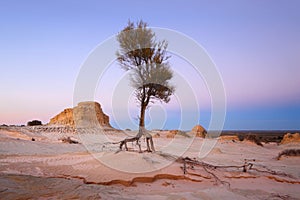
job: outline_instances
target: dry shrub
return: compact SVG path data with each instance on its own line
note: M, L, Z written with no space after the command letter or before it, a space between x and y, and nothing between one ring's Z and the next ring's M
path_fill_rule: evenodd
M27 122L27 126L38 126L42 125L42 122L38 120L35 120Z
M261 141L258 136L254 135L248 135L243 139L245 140L253 142L258 145L260 146L264 146L263 145L261 142Z
M277 159L278 160L283 156L300 156L300 149L287 149L282 151L278 154Z

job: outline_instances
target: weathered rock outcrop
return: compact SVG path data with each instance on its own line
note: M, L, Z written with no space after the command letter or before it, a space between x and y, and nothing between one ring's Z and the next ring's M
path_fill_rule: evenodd
M79 103L76 107L66 109L54 117L50 119L49 125L65 125L75 127L73 126L80 127L95 127L99 126L106 127L112 127L109 123L109 116L103 113L102 109L99 103L91 101L86 101L88 102L83 102Z
M192 132L195 133L196 133L196 137L203 137L204 138L206 136L207 132L205 128L204 128L200 125L195 125L197 126L193 127Z
M50 120L49 124L52 125L66 125L74 127L72 126L74 126L73 109L71 108L66 108L68 109L64 109L64 111L63 111L54 117L50 119Z
M223 136L219 136L219 141L231 141L235 142L236 141L240 141L238 136L236 135L225 135Z
M281 144L296 143L300 143L300 134L298 133L290 134L292 133L289 133L285 134L281 142Z

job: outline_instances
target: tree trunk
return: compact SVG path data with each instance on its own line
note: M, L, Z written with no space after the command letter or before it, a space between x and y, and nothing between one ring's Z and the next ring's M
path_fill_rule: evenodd
M150 135L145 128L145 113L148 102L149 104L149 99L148 97L145 103L141 103L141 110L140 117L139 128L139 132L136 137L138 137L140 138L143 134L146 138L147 146L147 151L152 151L154 152L155 150L153 141L151 133ZM150 145L149 143L150 141Z
M145 127L145 117L146 105L143 103L141 103L140 117L139 126L140 127Z
M127 145L126 143L136 141L136 143L139 147L139 151L141 152L141 146L139 142L141 137L144 135L146 139L147 147L147 151L152 152L150 151L154 152L155 150L153 141L151 133L150 135L145 128L145 112L150 99L150 97L149 95L147 99L145 94L142 100L141 104L140 117L139 126L139 130L136 136L132 138L128 138L120 142L120 150L122 150L123 145L125 146L125 150L128 150Z

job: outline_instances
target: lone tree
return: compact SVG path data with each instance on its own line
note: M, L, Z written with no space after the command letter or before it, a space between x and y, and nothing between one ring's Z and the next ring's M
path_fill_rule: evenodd
M129 21L127 26L116 36L120 46L119 50L117 53L118 61L124 71L130 71L130 82L135 91L135 96L140 106L139 130L136 136L131 138L128 138L120 142L120 150L124 144L127 151L128 149L126 143L136 141L141 152L141 147L139 141L143 134L146 138L147 144L147 151L155 151L152 136L145 130L145 112L149 104L155 102L155 100L167 103L170 101L170 97L174 91L174 87L169 82L173 76L173 73L168 62L169 57L166 51L168 45L166 40L157 41L154 32L149 28L147 24L141 20L135 24ZM148 145L150 140L151 147Z

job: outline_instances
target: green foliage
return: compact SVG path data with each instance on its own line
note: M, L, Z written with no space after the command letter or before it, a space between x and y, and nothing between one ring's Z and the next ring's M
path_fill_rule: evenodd
M159 100L168 103L174 91L174 87L168 82L173 78L173 73L168 62L169 57L166 50L168 45L166 41L156 41L155 34L148 26L146 22L140 21L135 24L129 21L127 26L118 34L117 39L121 48L117 53L119 65L126 71L130 71L130 82L135 91L135 95L137 99L141 104L141 120L144 120L144 112L149 103L153 100Z
M169 84L169 80L173 77L173 73L167 61L170 57L166 55L167 43L165 40L158 42L155 41L155 33L151 29L147 28L147 24L145 22L141 21L136 24L136 26L131 22L129 21L127 26L119 33L117 37L120 47L120 49L117 53L119 63L123 69L127 71L131 71L131 79L130 77L131 84L134 88L140 90L144 87L150 89L149 93L152 97L157 92L161 94L156 96L157 98L161 98L164 90L169 91L165 95L173 92L174 88ZM158 87L158 85L165 86L163 87Z

